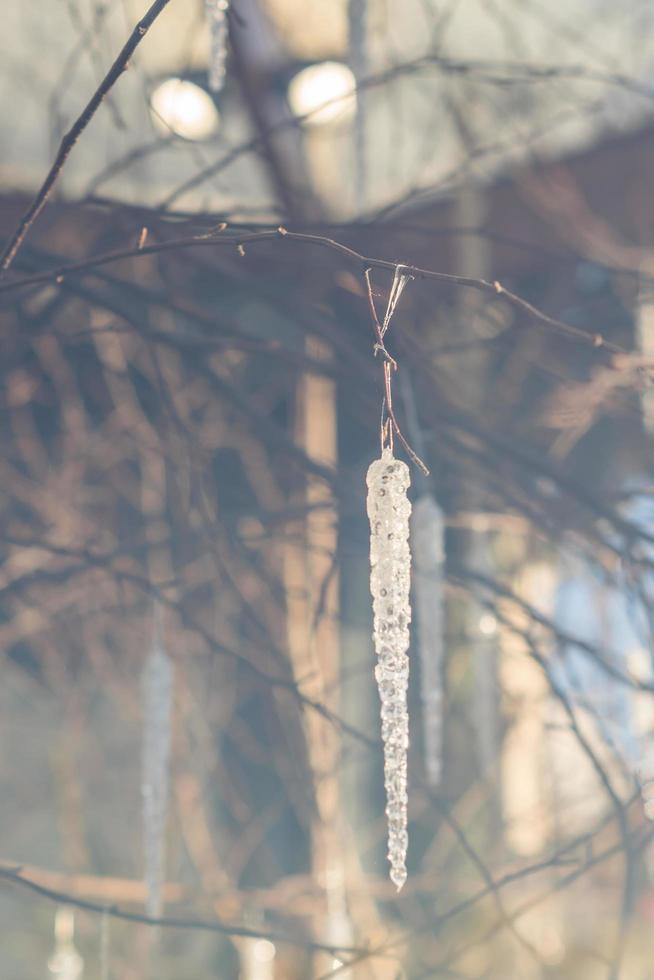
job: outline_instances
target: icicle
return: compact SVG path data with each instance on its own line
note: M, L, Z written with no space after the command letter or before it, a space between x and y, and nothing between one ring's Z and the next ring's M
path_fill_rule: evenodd
M110 917L108 909L105 908L102 914L100 926L100 976L101 980L110 980L109 961L110 937Z
M391 879L399 891L406 880L407 824L407 778L408 714L407 707L409 626L411 615L409 600L410 578L409 521L411 506L406 493L410 480L408 465L395 459L391 449L384 448L380 458L370 465L367 475L368 494L367 507L371 530L370 552L374 623L374 641L378 662L375 671L381 701L382 737L384 748L384 772L387 803L388 851Z
M367 28L368 16L368 0L348 0L350 65L356 81L356 103L355 136L357 210L362 210L365 205L366 177L366 102L364 89L362 83L368 72Z
M483 607L475 598L471 598L470 616L471 642L473 661L473 690L472 717L477 746L477 754L480 771L484 779L492 776L498 763L500 738L499 733L499 693L497 672L498 668L497 623L495 616Z
M636 340L638 351L642 356L645 363L650 363L654 353L654 296L646 267L644 279L639 279L636 303ZM640 400L644 427L648 433L654 432L654 391L650 385L646 385L640 393Z
M241 973L242 980L274 980L275 972L276 946L267 939L246 938L240 945Z
M144 667L142 679L143 732L142 761L143 826L147 896L146 907L148 915L156 918L161 914L164 865L164 844L168 805L171 711L173 683L173 665L163 648L155 610L155 626L152 648Z
M639 785L644 814L650 821L654 821L654 760L649 752L642 763L638 767L636 773Z
M51 975L59 980L80 980L83 972L83 960L76 948L73 941L74 935L74 912L71 908L64 906L57 909L54 928L55 938L55 949L48 962L48 969Z
M209 18L210 34L209 87L213 92L218 92L222 89L226 73L227 48L228 40L228 26L227 13L229 9L229 0L205 0L206 11Z
M443 591L444 523L441 509L431 494L425 494L415 503L411 519L411 551L414 568L413 585L417 618L417 635L420 664L420 681L423 719L423 736L425 769L429 785L435 787L440 783L442 764L442 712L443 630Z

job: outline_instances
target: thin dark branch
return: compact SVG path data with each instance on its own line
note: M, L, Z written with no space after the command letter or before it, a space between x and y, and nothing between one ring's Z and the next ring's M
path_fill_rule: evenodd
M131 57L151 26L171 0L156 0L138 23L99 86L68 132L63 137L55 159L42 185L5 248L0 259L0 276L10 268L30 229L45 205L73 148L88 125L102 102L128 66Z
M175 239L141 248L129 248L106 253L94 258L68 264L0 284L0 293L48 282L62 283L67 276L91 271L102 266L126 259L180 249L221 246L240 251L252 244L283 239L334 250L364 268L371 267L395 271L397 262L366 256L345 244L324 236L290 231L281 227L237 236L228 235L220 237L208 236ZM529 316L532 320L582 344L614 354L630 354L628 350L608 341L598 332L590 333L550 316L538 309L522 297L503 286L500 282L442 272L400 263L403 269L416 279L430 280L463 287L468 287L496 297L501 296L511 305Z
M340 958L341 954L357 955L366 954L361 949L329 945L290 935L249 928L244 926L227 924L218 920L214 921L171 917L150 917L142 913L126 911L114 905L109 905L80 898L68 893L49 888L23 875L20 868L0 867L0 878L37 894L50 901L75 907L82 910L152 927L160 927L212 932L231 937L260 938L329 953Z

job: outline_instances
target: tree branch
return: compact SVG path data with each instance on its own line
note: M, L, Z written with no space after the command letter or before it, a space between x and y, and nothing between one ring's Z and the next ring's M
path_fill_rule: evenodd
M68 132L63 137L55 159L42 185L11 238L0 257L0 276L10 268L30 229L45 205L56 182L73 148L86 128L104 99L126 69L134 52L153 23L171 0L156 0L138 23L99 86Z
M0 284L0 293L52 281L61 285L68 275L87 272L102 266L126 259L181 249L218 246L229 247L243 254L246 246L283 239L324 248L335 251L361 266L363 272L367 267L384 269L394 272L399 265L410 275L417 279L438 281L443 283L470 288L496 297L501 296L512 306L529 316L532 320L582 344L614 354L629 354L629 351L608 341L598 332L590 333L550 316L538 309L522 297L505 288L500 282L442 272L363 255L351 247L326 236L290 231L283 227L238 235L229 235L221 237L205 236L175 239L139 248L130 248L113 251L93 258L63 265L55 268Z
M312 941L308 939L235 925L231 925L218 921L169 917L150 917L142 913L126 911L115 906L80 898L66 892L47 887L23 875L20 867L0 867L0 878L34 893L53 902L67 905L96 914L105 914L117 919L154 927L163 927L212 932L231 937L258 938L302 947L331 954L340 958L343 953L354 955L362 955L366 951L356 948L335 946Z

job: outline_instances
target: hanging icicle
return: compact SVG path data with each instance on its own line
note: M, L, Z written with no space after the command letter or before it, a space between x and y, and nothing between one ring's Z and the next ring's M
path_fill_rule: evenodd
M424 758L427 781L432 788L440 783L442 765L442 725L443 699L442 682L444 645L443 640L443 574L444 552L444 522L442 512L432 494L423 494L414 505L410 523L412 560L414 568L413 583L415 606L417 614L417 639L420 664L420 681L422 708Z
M375 649L378 661L375 671L381 702L382 734L384 749L384 776L387 802L388 852L391 879L399 891L406 880L407 826L407 761L409 720L407 707L409 626L411 615L409 600L410 578L409 521L411 506L407 496L410 477L407 464L394 458L391 448L383 448L380 459L373 462L367 472L368 497L367 508L371 531L370 549L371 577L370 586L373 599Z
M210 37L210 48L208 86L214 92L219 92L222 88L225 80L228 42L228 20L229 0L205 0L207 15L209 19Z
M411 609L409 600L411 555L409 545L409 523L411 507L407 494L410 478L408 466L393 456L393 444L396 435L413 462L428 476L429 470L404 437L397 422L393 408L392 379L398 364L387 350L384 339L404 288L412 277L397 265L382 324L376 311L370 268L364 271L369 306L376 335L374 355L381 354L384 390L380 428L381 458L370 465L367 474L368 495L367 508L371 531L370 553L374 622L374 642L378 661L375 671L381 702L382 732L390 876L399 891L406 880L407 826L407 761L409 730L407 699L409 664L408 655Z
M651 750L646 756L645 760L637 767L636 772L644 813L648 820L654 821L654 761L651 756Z
M160 613L156 608L152 648L144 667L142 679L143 734L142 755L143 832L144 838L145 876L147 891L146 909L149 916L155 918L160 915L162 906L162 889L164 873L164 846L168 807L170 748L171 738L171 715L173 684L173 666L163 647L159 622Z
M635 336L638 352L642 355L644 363L650 362L654 352L654 294L646 267L643 271L645 275L637 280L636 315L636 325ZM654 395L651 385L643 385L640 395L641 408L644 427L648 433L654 432Z
M357 210L361 211L365 206L365 197L367 172L366 159L366 101L364 88L362 83L368 73L368 0L349 0L348 8L349 30L349 48L350 64L356 83L355 149Z
M57 909L54 926L55 942L55 949L48 961L48 969L50 974L59 980L80 980L83 973L83 960L74 944L74 926L75 918L73 909L67 906L63 906Z
M274 980L276 963L276 946L267 939L245 938L239 945L241 965L240 980Z
M110 969L109 965L110 951L110 918L109 911L106 907L102 914L100 925L100 980L110 980Z

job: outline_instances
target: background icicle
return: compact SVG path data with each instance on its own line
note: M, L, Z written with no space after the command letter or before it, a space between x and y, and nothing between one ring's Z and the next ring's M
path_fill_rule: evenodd
M266 939L244 938L239 945L241 973L240 980L274 980L276 969L276 949L273 943Z
M423 494L414 505L411 520L411 551L414 568L413 591L417 617L417 639L420 662L420 673L425 771L429 785L434 787L439 784L442 768L442 724L443 702L442 678L444 645L443 638L443 574L444 552L444 521L441 509L431 494Z
M102 915L100 926L100 980L110 980L110 969L109 965L110 949L110 931L111 925L109 912L106 908Z
M406 493L411 479L407 465L395 459L391 450L385 447L380 458L370 465L367 475L368 494L367 507L371 531L370 552L374 623L374 642L378 661L375 671L381 701L382 737L384 748L384 774L387 803L388 851L391 879L399 890L406 880L407 826L407 783L408 713L407 707L409 626L411 615L409 600L410 578L409 522L411 506Z
M162 906L162 887L164 875L164 842L168 808L172 694L173 688L173 666L163 647L160 623L160 612L156 608L152 648L144 667L142 679L143 735L142 757L143 831L144 838L145 876L147 891L146 909L149 916L159 917Z
M417 641L420 663L420 686L422 710L424 765L428 784L432 787L438 786L442 772L444 622L445 613L444 596L445 524L443 512L432 494L429 479L420 474L417 481L418 499L414 505L410 524L414 603L417 611ZM419 455L425 457L424 440L418 417L415 395L408 371L405 367L399 377L410 439Z
M58 907L55 917L54 931L55 935L55 949L48 961L48 968L50 975L60 980L82 980L84 962L74 944L74 934L75 914L73 909L67 906Z
M649 752L646 753L643 761L636 771L644 812L648 820L654 821L654 761L650 748Z
M365 114L366 102L365 91L361 84L368 72L368 0L349 0L348 8L349 30L349 53L350 65L356 81L356 109L354 137L356 168L356 201L358 210L365 208L366 170L366 118Z
M497 622L494 614L486 608L479 590L474 588L468 598L467 608L469 639L473 672L473 686L471 710L471 719L476 736L477 756L480 774L485 778L492 778L497 768L500 752L500 708L499 703L500 689L498 677L498 645ZM474 531L467 544L466 555L471 568L490 579L496 575L489 537L485 531Z
M210 37L210 48L208 82L210 90L217 92L223 88L225 78L228 42L228 20L227 15L230 5L228 0L205 0L207 15L209 19Z

